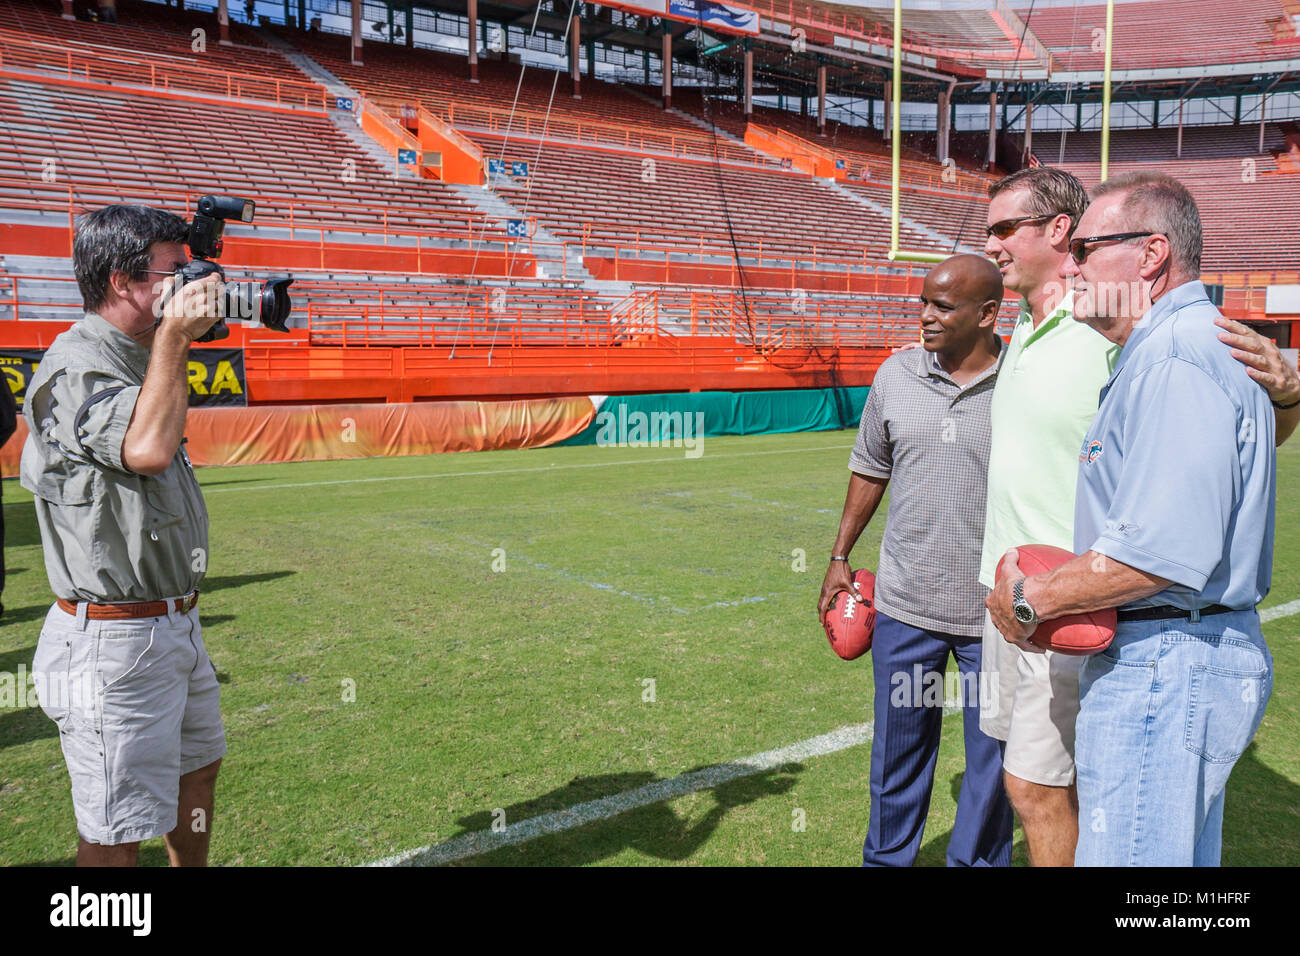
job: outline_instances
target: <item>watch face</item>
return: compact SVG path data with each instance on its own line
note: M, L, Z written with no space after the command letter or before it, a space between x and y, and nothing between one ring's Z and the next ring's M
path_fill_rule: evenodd
M1027 605L1017 605L1014 609L1015 618L1022 623L1031 623L1034 618L1034 614L1031 608Z

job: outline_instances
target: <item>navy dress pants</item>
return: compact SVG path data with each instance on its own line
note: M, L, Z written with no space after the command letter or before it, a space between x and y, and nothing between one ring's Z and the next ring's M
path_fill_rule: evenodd
M948 866L1009 866L1013 825L1011 807L1002 782L1002 743L980 731L979 677L982 639L919 629L878 612L871 654L875 680L874 727L871 755L869 826L862 855L865 866L911 866L921 848L938 753L945 696L960 697L963 714L966 768L960 788L955 823L947 851ZM961 680L944 679L949 653L956 657Z

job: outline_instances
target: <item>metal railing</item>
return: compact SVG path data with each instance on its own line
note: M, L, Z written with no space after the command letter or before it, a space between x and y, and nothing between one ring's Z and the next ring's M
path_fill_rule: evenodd
M395 240L414 241L417 251L428 243L455 242L500 244L521 253L532 254L536 219L528 216L528 236L508 236L506 221L478 213L448 214L445 219L463 218L464 225L449 229L419 228L410 224L411 211L343 201L305 202L293 196L258 193L247 197L256 201L256 226L288 229L290 241L298 241L300 232L316 233L319 246L328 245L324 237L326 232L382 236L385 247ZM79 212L99 204L131 200L165 206L188 219L192 217L198 201L206 192L140 188L102 183L47 183L37 179L17 179L0 176L0 199L6 209L66 213L69 231L69 251L71 246L74 217Z
M28 39L0 27L0 70L13 73L54 72L73 80L95 83L126 83L160 91L190 91L237 100L254 100L270 102L280 106L325 112L328 104L328 92L319 85L308 81L221 70L179 60L165 54L141 55L91 47L79 48Z
M660 152L676 157L719 158L751 166L772 167L778 164L748 148L738 146L725 139L716 139L708 133L674 129L669 131L581 118L570 114L544 113L521 109L511 110L476 104L450 103L443 107L434 107L431 111L444 117L446 122L455 127L481 129L497 135L510 135L532 139L546 137L614 148Z

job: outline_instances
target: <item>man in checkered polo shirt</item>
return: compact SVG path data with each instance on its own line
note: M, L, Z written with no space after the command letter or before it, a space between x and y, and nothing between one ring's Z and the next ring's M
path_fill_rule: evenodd
M922 348L893 354L878 370L867 400L849 467L853 474L819 605L820 615L836 592L852 590L847 556L891 486L891 497L876 573L876 626L872 653L875 687L870 818L863 851L864 865L912 865L921 846L937 757L945 698L961 696L967 761L946 860L952 866L1009 865L1012 839L1012 813L1003 785L1000 744L979 730L979 682L985 591L978 582L990 440L990 402L1004 347L993 329L1004 292L1000 275L990 260L972 254L946 259L925 277L921 298ZM961 692L946 693L944 676L949 655L957 658Z

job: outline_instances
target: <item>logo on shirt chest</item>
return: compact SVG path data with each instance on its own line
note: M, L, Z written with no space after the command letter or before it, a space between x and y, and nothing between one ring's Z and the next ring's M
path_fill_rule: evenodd
M1094 440L1089 441L1085 439L1079 457L1079 462L1091 463L1095 461L1101 456L1103 449L1102 441Z

